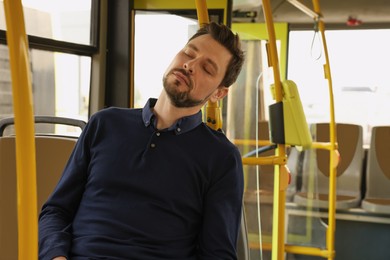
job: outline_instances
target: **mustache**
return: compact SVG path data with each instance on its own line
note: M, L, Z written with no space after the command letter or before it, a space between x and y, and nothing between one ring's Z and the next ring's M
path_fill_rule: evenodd
M192 90L193 84L193 82L191 77L188 71L184 69L180 68L174 68L176 69L172 69L170 73L173 74L173 72L179 72L185 76L188 80L189 84L189 86Z
M188 74L187 70L180 68L173 68L171 72L177 71L183 74L187 77L189 77L189 72Z

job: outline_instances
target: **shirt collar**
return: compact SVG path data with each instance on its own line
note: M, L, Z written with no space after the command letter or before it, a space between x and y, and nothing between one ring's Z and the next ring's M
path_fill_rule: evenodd
M174 131L177 135L180 134L187 132L193 129L202 123L202 113L200 110L199 112L193 115L188 116L181 118L178 120L171 126L167 129L166 130L170 131L170 130ZM154 127L155 125L155 115L153 114L153 110L152 110L156 103L157 99L151 98L150 98L145 105L142 111L142 116L145 127L149 127L152 123Z

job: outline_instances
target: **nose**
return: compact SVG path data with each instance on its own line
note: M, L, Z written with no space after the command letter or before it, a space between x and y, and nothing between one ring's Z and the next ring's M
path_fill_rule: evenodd
M190 62L185 62L183 66L185 70L189 72L191 75L194 71L193 67L194 67L192 63Z

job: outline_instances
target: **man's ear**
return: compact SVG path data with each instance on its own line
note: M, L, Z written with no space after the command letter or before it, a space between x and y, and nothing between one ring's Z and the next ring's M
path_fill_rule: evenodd
M221 86L217 88L212 95L211 95L209 100L212 102L216 102L222 99L228 94L229 88L222 86Z

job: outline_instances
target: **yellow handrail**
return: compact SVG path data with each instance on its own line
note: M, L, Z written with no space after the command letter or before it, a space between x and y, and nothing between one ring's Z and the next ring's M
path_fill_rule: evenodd
M17 198L18 222L18 255L19 259L37 259L38 253L37 194L36 177L35 143L34 134L33 103L28 52L28 44L25 30L23 10L21 0L4 0L4 5L7 29L7 38L10 60L13 97L13 104L15 120L16 144Z
M206 0L197 0L195 1L197 12L199 26L203 26L204 24L208 24L209 22L208 8L207 7Z
M291 252L318 255L326 258L330 260L334 259L335 253L335 238L334 240L335 232L335 226L336 222L335 218L336 208L336 177L337 175L336 168L338 164L338 149L336 128L334 106L332 80L327 45L325 35L325 26L321 14L319 0L312 0L314 12L312 11L297 0L289 0L289 2L313 18L317 24L321 35L325 59L324 70L325 77L328 81L330 108L330 122L329 127L330 139L328 143L313 143L312 148L329 150L330 161L329 164L329 193L328 224L326 236L326 250L313 250L309 248L305 251L305 247L297 247L291 246L288 248Z
M274 190L273 216L272 235L272 259L275 260L282 259L284 255L284 230L285 222L284 224L285 204L285 183L288 178L284 175L288 174L284 167L286 165L275 165ZM274 79L275 93L275 102L282 102L282 89L279 69L278 54L276 44L276 39L274 26L270 2L269 0L263 0L262 5L267 28L268 38L268 43L267 43L270 65L272 66ZM283 159L286 155L286 148L284 144L277 144L276 155Z
M335 226L336 222L335 218L336 208L336 178L337 174L336 169L338 163L335 155L337 148L337 139L335 119L334 104L332 82L331 72L330 68L329 59L325 34L325 26L323 20L318 20L318 27L322 37L323 48L325 57L325 61L324 68L325 77L328 81L329 94L330 110L330 122L329 126L330 140L331 149L329 151L330 163L329 172L330 170L329 181L329 202L328 221L328 225L326 237L326 246L329 252L328 260L334 259L335 251L334 239L335 233ZM320 7L319 0L313 0L313 8L316 13L320 14Z

